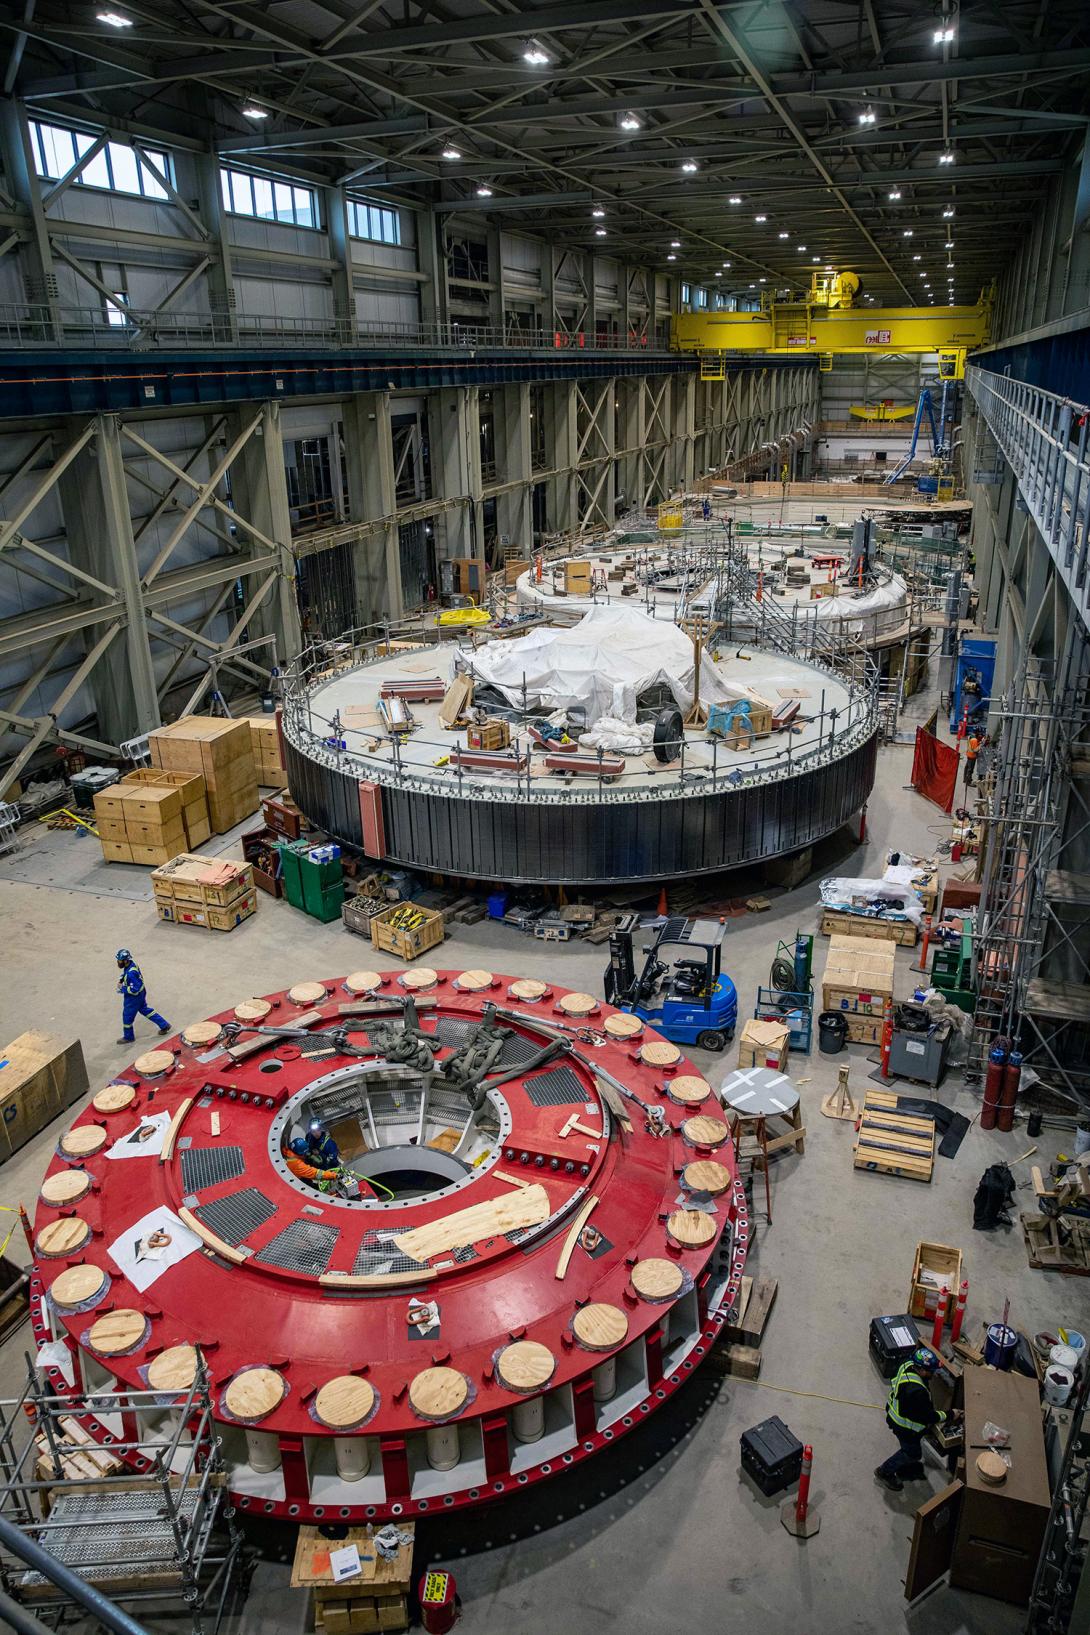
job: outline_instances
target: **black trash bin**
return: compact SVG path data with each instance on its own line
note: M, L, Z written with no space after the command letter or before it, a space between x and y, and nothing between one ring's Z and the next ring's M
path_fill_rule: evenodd
M819 1040L819 1049L822 1054L832 1055L838 1053L843 1049L847 1036L848 1026L846 1017L841 1012L827 1011L821 1013L818 1018Z

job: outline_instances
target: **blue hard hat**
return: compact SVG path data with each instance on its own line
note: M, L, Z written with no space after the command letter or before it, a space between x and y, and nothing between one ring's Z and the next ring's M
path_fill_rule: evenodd
M118 964L124 964L132 961L132 953L127 949L119 949L115 957Z
M939 1360L931 1350L921 1346L915 1350L912 1361L915 1367L931 1372L935 1371L940 1365Z

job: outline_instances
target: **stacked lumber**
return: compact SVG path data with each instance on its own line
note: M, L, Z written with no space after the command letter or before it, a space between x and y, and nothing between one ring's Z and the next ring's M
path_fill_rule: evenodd
M755 1380L759 1377L762 1357L761 1346L766 1325L778 1292L778 1282L774 1279L755 1279L744 1275L734 1309L725 1326L721 1343L713 1349L712 1356L723 1372L734 1377Z
M860 1120L858 1137L853 1149L855 1169L930 1182L932 1176L935 1141L935 1121L931 1116L903 1113L898 1110L898 1097L890 1091L867 1091Z

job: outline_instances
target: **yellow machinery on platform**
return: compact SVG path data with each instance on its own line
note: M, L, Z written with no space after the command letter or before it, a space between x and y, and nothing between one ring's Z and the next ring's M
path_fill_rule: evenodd
M988 339L993 293L984 290L975 306L912 306L863 309L852 305L861 283L855 272L814 272L809 296L796 300L779 300L763 292L760 310L739 312L703 311L674 315L670 340L675 350L701 354L701 378L720 379L728 354L817 355L826 370L836 354L938 353L940 379L963 379L966 353Z

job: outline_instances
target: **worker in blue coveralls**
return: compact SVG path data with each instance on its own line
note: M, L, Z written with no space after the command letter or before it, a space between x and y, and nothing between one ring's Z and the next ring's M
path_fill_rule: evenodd
M153 1010L149 1004L143 977L129 950L123 948L117 952L116 961L121 973L117 990L123 997L123 1033L118 1043L134 1043L133 1024L137 1015L147 1016L157 1027L161 1034L168 1034L171 1030L170 1024L157 1012Z

